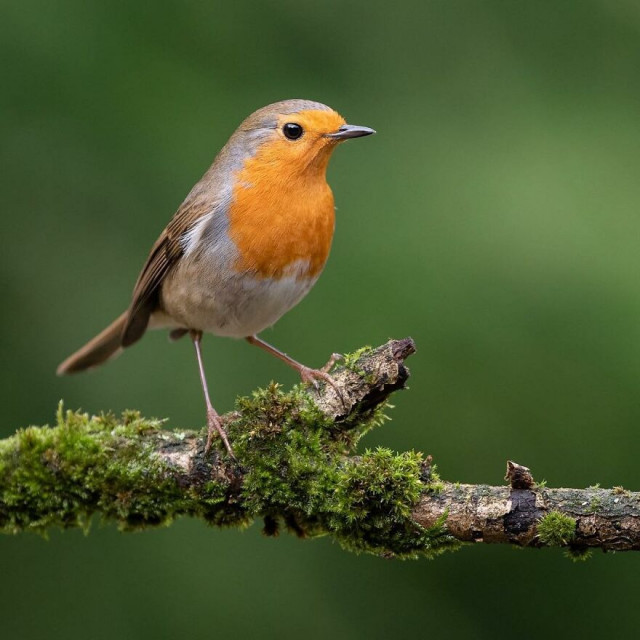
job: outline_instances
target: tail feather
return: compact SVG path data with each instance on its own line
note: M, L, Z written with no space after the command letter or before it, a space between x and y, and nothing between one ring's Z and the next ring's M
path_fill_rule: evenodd
M61 363L57 369L57 376L79 372L99 365L118 354L122 349L122 333L128 317L128 312L124 312L110 325L85 345Z

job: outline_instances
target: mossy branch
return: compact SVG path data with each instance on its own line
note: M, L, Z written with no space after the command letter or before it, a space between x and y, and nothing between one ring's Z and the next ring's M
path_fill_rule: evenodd
M452 484L439 481L430 458L415 452L396 454L382 448L356 455L356 445L364 433L384 421L389 394L404 387L409 374L403 360L415 351L413 341L406 339L352 353L332 374L341 393L329 385L316 391L298 386L286 394L275 384L237 401L237 410L223 418L238 461L231 460L220 447L204 456L205 432L162 430L160 421L144 419L136 412L126 412L120 419L110 414L95 417L59 409L55 427L29 427L0 442L0 533L45 532L51 527L87 527L94 513L128 531L166 524L182 514L201 518L213 525L243 527L262 517L265 535L277 535L281 525L300 536L332 535L347 549L401 557L432 556L468 541L503 542L524 546L567 546L577 555L591 547L620 550L640 549L640 496L620 489L548 489L536 486L527 469L510 462L510 488Z

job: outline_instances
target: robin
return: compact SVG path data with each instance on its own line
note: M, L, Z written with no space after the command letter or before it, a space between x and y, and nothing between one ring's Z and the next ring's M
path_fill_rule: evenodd
M334 198L325 176L331 153L341 141L376 133L372 128L347 124L337 112L322 103L296 99L278 102L257 110L239 126L199 182L194 186L152 248L135 285L130 306L114 322L57 367L58 375L74 373L100 365L140 339L147 329L168 328L173 340L189 334L194 344L207 411L207 452L217 431L230 455L232 450L219 416L210 400L201 353L202 333L241 338L269 352L299 372L303 382L316 384L318 380L334 383L328 373L333 360L320 370L304 366L258 337L259 332L272 325L307 294L318 278L328 258L334 230Z

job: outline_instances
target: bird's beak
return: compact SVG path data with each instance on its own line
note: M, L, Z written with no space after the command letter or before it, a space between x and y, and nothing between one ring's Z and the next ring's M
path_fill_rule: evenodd
M344 124L336 132L325 134L325 137L338 141L371 135L376 133L376 130L363 126Z

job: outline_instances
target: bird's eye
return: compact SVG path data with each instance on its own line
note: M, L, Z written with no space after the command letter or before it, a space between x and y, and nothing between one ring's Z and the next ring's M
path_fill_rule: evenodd
M302 136L303 132L303 127L296 123L285 123L282 129L284 134L287 139L292 140L297 140Z

